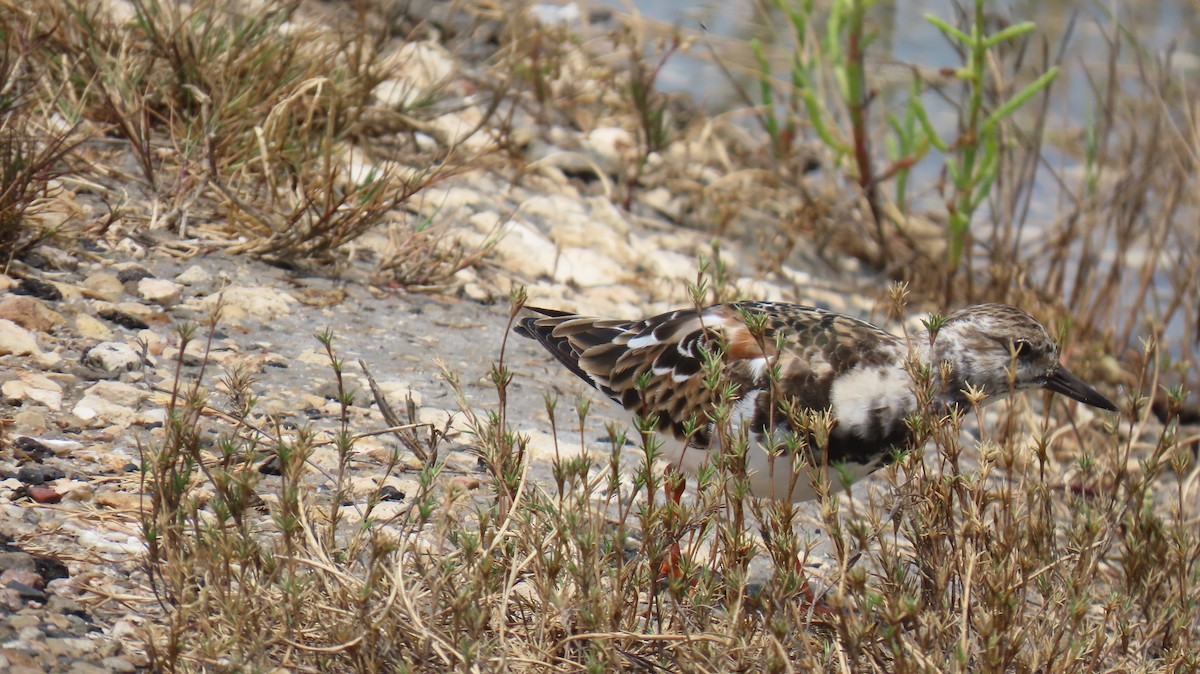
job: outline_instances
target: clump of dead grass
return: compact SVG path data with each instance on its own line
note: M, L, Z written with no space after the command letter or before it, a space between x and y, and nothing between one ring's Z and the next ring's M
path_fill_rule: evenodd
M80 140L71 121L72 110L61 109L45 99L57 95L57 90L31 61L46 39L30 26L15 22L7 25L0 24L0 162L0 267L7 270L12 260L43 238L54 233L38 223L37 214L44 209L57 188L59 177L68 171L68 158Z
M430 185L484 164L478 147L467 151L460 140L417 143L415 133L427 130L441 99L449 97L444 83L413 84L411 95L396 103L379 98L379 86L399 67L397 31L420 31L416 24L381 3L364 3L352 14L320 25L294 1L267 0L252 7L232 0L205 0L189 3L137 0L117 8L103 2L58 0L34 6L4 5L5 63L19 68L7 89L19 106L7 111L4 136L12 177L13 222L18 222L20 205L34 200L51 167L85 186L120 215L96 231L169 227L182 237L289 264L302 260L331 260L333 252L380 227L415 228L420 219L406 216L406 203ZM405 253L413 276L441 281L454 274L453 247L425 237L413 237ZM29 146L31 130L17 127L23 109L57 116L60 126L79 128L75 136L49 128L44 142ZM87 140L73 161L62 162L67 137Z

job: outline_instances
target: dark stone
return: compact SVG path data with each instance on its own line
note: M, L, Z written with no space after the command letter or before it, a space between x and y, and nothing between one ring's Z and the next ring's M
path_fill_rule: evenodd
M404 501L407 495L403 492L390 485L386 485L379 490L379 499L382 501Z
M51 557L39 556L35 556L35 562L38 573L46 583L56 579L69 578L69 571L66 565L59 560Z
M38 504L56 504L62 501L63 495L55 490L46 486L30 485L26 490L29 497Z
M44 466L34 465L36 466L26 466L19 469L17 477L21 482L31 485L41 485L48 481L56 480L65 477L65 473L57 469Z
M58 301L63 299L62 293L51 283L37 279L31 278L24 278L12 291L14 294L25 295L48 301Z
M99 317L109 321L119 326L127 329L136 330L146 329L150 326L139 318L130 314L109 308L98 312Z
M84 607L75 600L71 598L56 594L51 594L46 605L46 609L55 613L74 616L80 619L85 623L91 624L93 620Z
M146 278L154 278L154 275L145 269L140 267L132 267L119 271L117 275L118 280L123 284L135 284L139 281Z
M28 456L32 460L40 462L46 458L53 456L53 452L47 447L32 437L26 436L20 436L14 440L13 445L16 449Z
M44 602L46 598L45 592L29 585L11 579L6 586L7 588L15 591L20 595L22 599Z
M36 572L36 558L32 555L28 553L14 549L0 552L0 573L11 570ZM6 544L6 548L13 547Z
M278 476L282 474L282 468L278 456L272 455L259 466L258 470L261 474L268 475Z

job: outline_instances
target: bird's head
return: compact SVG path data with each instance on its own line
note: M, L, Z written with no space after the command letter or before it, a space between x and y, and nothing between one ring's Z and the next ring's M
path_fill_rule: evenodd
M1022 309L1000 304L982 304L962 309L945 317L936 328L930 350L931 362L936 372L944 362L949 366L950 377L941 383L942 397L948 402L967 405L967 388L980 391L992 400L1013 391L1035 388L1045 388L1097 408L1113 411L1117 409L1114 403L1066 369L1059 360L1058 347L1044 326Z

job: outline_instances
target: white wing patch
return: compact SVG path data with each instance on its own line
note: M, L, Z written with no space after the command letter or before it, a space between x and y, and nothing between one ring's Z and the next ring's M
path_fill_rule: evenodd
M856 368L834 379L831 390L831 404L839 425L861 438L867 433L874 418L882 411L901 417L915 407L915 397L911 389L912 384L906 372L902 369L871 366Z
M651 333L647 333L629 340L625 345L630 349L639 349L654 346L661 342Z
M768 361L766 357L758 357L748 361L748 365L753 381L757 381L763 377L767 369Z

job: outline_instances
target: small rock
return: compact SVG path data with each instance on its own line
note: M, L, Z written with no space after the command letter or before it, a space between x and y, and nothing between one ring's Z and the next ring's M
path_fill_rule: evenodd
M386 59L386 72L396 73L396 77L381 82L373 93L377 100L383 107L404 108L426 95L429 90L442 85L457 72L457 64L453 56L442 46L434 42L408 42Z
M34 557L37 565L38 573L48 585L54 580L70 578L69 570L66 565L57 558L38 555Z
M639 202L655 210L674 222L678 222L682 219L684 199L676 195L669 189L661 187L643 191L639 196Z
M491 205L484 195L475 190L457 186L453 186L445 188L435 187L427 188L421 191L416 198L419 202L418 207L424 210L435 211L439 213L455 213L461 211L465 211L473 213Z
M37 245L25 254L25 261L30 264L40 269L49 269L61 271L73 271L77 269L79 263L75 256L66 251L51 245ZM54 223L38 223L49 225L48 229L53 229L61 226L65 219L61 219Z
M145 553L146 545L138 536L126 535L110 531L99 532L90 530L80 532L78 539L80 545L99 555L112 555L126 558L130 555L140 555Z
M150 323L150 319L156 315L161 314L161 311L155 309L142 302L119 302L112 306L117 310L134 316Z
M122 372L135 370L142 365L142 360L139 354L129 345L119 342L102 342L86 352L82 359L84 365L106 373L115 374Z
M56 584L48 584L47 586L53 594L49 598L46 608L60 615L71 615L79 617L85 617L88 615L86 609L76 600L62 594Z
M116 491L104 491L95 494L95 504L99 506L116 509L123 509L137 511L141 508L143 504L142 495Z
M415 81L421 86L430 86L437 85L453 76L459 69L455 58L444 46L432 41L413 42L404 42L395 56L395 60L403 64L404 74Z
M0 668L4 671L15 671L13 655L24 659L15 662L27 667L21 674L45 671L41 667L35 668L32 656L22 653L14 654L10 649L8 655L0 655ZM6 609L9 614L13 614L25 607L25 603L16 591L0 588L0 609Z
M481 479L474 477L462 475L452 477L449 482L452 487L456 487L467 490L472 490L480 488L483 483Z
M81 336L93 339L106 340L113 338L113 332L99 320L87 314L79 314L75 320L75 327Z
M519 214L524 218L549 230L565 221L570 221L582 227L587 216L582 204L578 200L562 195L539 195L526 200L520 205ZM573 241L568 241L564 243L573 243Z
M656 278L674 281L694 281L697 274L697 262L695 258L670 250L662 249L654 240L634 238L633 246L639 257L643 260L647 272Z
M12 616L9 620L9 624L16 630L25 630L31 628L38 628L41 624L41 618L33 614L26 613L24 614Z
M0 318L0 355L13 355L20 356L24 355L41 354L36 341L31 333L10 320Z
M36 561L33 555L22 551L4 551L0 553L0 573L4 573L10 571L19 571L36 572Z
M58 485L59 490L64 492L65 498L75 502L89 502L93 500L95 495L95 491L91 483L76 481L70 483L70 489L63 489L62 484Z
M282 465L277 455L271 455L259 465L258 472L263 475L278 476L282 475Z
M66 475L61 470L47 466L35 464L21 467L18 471L17 478L23 483L29 485L41 485L48 481L51 481L63 478Z
M565 174L572 176L584 176L589 177L596 175L596 166L583 153L568 151L557 145L549 143L540 138L534 138L526 152L526 156L530 162L544 168L552 167Z
M19 373L19 379L6 381L0 388L4 398L10 404L18 404L27 399L41 404L53 410L60 409L62 401L62 386L45 376L35 372L24 371Z
M144 391L126 383L115 381L101 381L86 390L85 394L97 396L115 404L132 407L137 405L147 395Z
M491 302L495 300L495 295L482 285L474 280L462 280L463 272L468 270L461 270L455 274L455 279L462 283L462 292L463 296L472 301L483 303Z
M53 489L48 487L40 486L30 486L28 489L29 497L35 502L41 504L56 504L62 501L62 495Z
M136 284L142 280L148 278L153 278L153 274L141 266L134 264L129 264L118 271L117 276L118 280L123 284Z
M42 591L45 587L45 581L38 573L36 569L36 558L34 558L34 569L15 569L5 570L0 576L0 584L5 586L14 581Z
M48 428L48 422L44 414L31 410L23 410L12 417L14 423L17 429L28 431L42 431Z
M44 643L50 654L59 657L74 659L91 652L95 650L95 643L88 639L72 637L53 637L45 639Z
M130 238L126 237L120 240L117 245L112 248L112 252L118 254L121 258L136 259L143 259L147 256L146 247Z
M411 384L403 381L384 381L378 383L379 387L384 394L389 404L394 407L401 410L405 409L407 404L407 399L411 397L416 407L419 408L423 405L423 397L421 393L411 388Z
M14 580L10 580L5 584L5 588L16 591L20 595L22 599L37 601L41 602L45 600L46 596L45 592L27 584Z
M390 485L384 485L379 491L379 499L382 501L403 501L406 497L405 493Z
M563 250L560 256L554 277L556 281L574 284L581 287L594 287L619 283L627 277L628 271L611 259L590 249L580 248L568 248Z
M184 285L191 286L202 285L208 283L212 277L204 268L198 265L193 265L176 276L175 281Z
M35 460L40 461L54 455L49 447L34 438L26 436L19 436L13 440L13 445L16 449Z
M96 395L87 394L73 408L72 413L81 420L87 422L95 422L92 427L110 424L115 424L124 428L134 423L136 419L136 411L128 406L117 404Z
M571 2L565 5L561 5L545 3L539 3L529 7L530 15L540 24L551 27L559 27L581 23L582 13L576 2Z
M110 301L116 301L124 292L124 286L115 274L107 272L98 272L88 276L83 282L83 287L91 291L93 296L99 299Z
M553 275L559 249L552 242L533 227L517 220L509 220L502 228L500 237L495 243L491 253L497 258L510 270L526 275L531 278L548 278Z
M380 81L372 92L376 102L381 108L402 109L406 107L419 97L420 91L412 82L399 78L390 78Z
M33 278L25 278L11 291L15 294L31 296L48 301L60 301L63 297L62 292L52 283Z
M589 198L584 205L572 199L536 197L523 202L520 213L529 217L530 221L542 224L548 230L550 239L562 249L576 248L585 249L608 258L612 262L631 267L638 263L628 239L630 224L614 205ZM559 215L555 216L556 209Z
M82 449L85 446L79 441L60 438L41 438L40 443L47 447L57 455L62 455Z
M222 303L224 317L234 319L252 318L262 321L269 321L281 316L289 315L297 301L286 293L267 287L251 287L234 285L215 295L206 298L200 303L205 309L211 311L220 303Z
M151 278L142 278L137 285L138 295L145 300L161 306L169 306L178 302L182 292L182 285L170 280Z
M607 173L618 173L619 167L628 165L632 154L637 149L637 142L631 133L619 127L601 127L592 130L585 134L581 140L582 147L596 162L599 167Z
M98 315L102 318L110 321L121 327L133 330L139 330L148 329L149 325L140 318L129 313L111 307L98 310Z
M484 114L483 109L477 106L470 106L457 111L441 115L430 122L430 130L432 134L442 145L450 147L459 146L475 151L484 150L488 146L490 135L472 132L480 127L484 121Z
M50 370L55 368L62 360L62 355L57 351L40 352L40 351L31 355L33 363L39 368L43 370Z
M141 618L133 617L128 617L117 621L109 631L111 636L115 639L136 642L140 642L144 637L142 629L135 622Z
M349 476L347 484L350 494L359 497L369 496L375 494L378 487L378 481L372 477L358 476ZM348 505L351 503L346 503L343 505Z
M45 302L32 296L20 295L13 295L0 302L0 318L9 320L25 328L35 331L45 332L66 323L65 317L47 306Z
M341 289L324 290L315 288L303 287L292 291L295 298L301 303L308 306L317 307L327 307L336 306L343 303L346 298L346 292Z
M130 661L120 657L108 657L101 660L101 665L109 671L119 674L125 674L137 671L137 668Z

